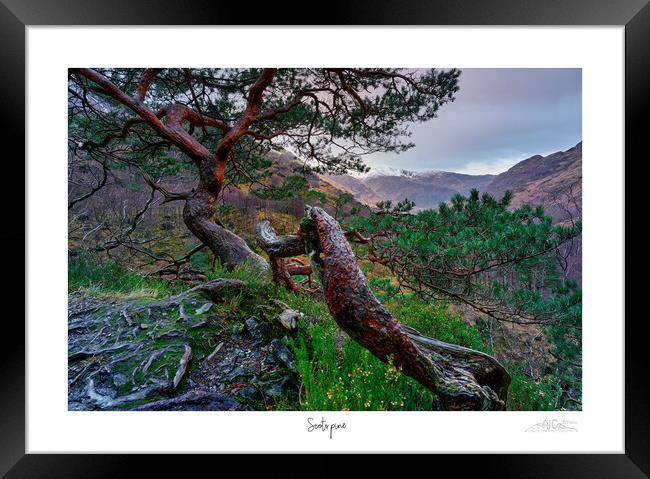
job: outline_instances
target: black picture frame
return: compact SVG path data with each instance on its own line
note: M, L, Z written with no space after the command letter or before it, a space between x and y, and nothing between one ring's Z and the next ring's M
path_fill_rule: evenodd
M43 0L0 0L0 49L2 53L0 84L0 131L4 139L5 157L2 168L16 198L28 188L25 167L17 158L25 157L25 137L26 25L289 25L316 22L320 25L625 25L625 126L626 159L646 151L648 99L650 95L650 7L647 0L500 0L392 1L384 0L347 2L329 1L326 7L307 13L307 3L290 1L278 5L253 7L251 3L216 0L151 1L143 0L69 0L56 2ZM463 460L463 476L479 474L483 477L572 477L618 477L623 478L650 477L650 405L647 392L649 363L640 318L633 318L625 323L625 453L601 455L543 454L471 456ZM25 406L25 329L20 320L20 304L13 298L15 315L5 309L0 354L0 473L10 477L106 477L127 474L141 459L133 455L61 455L25 454ZM4 221L13 226L0 237L3 255L9 254L18 263L18 245L25 243L28 232L19 226L27 223L18 207L6 207ZM19 297L21 274L24 265L15 264L5 291L8 297ZM155 462L146 460L148 476L174 462L159 455ZM640 294L641 285L626 281L630 291L624 291L629 318L629 299ZM446 455L436 457L438 472L440 462L458 463L458 456ZM626 205L632 204L631 189L625 184ZM634 247L633 240L626 236L626 251ZM26 178L23 184L15 178Z

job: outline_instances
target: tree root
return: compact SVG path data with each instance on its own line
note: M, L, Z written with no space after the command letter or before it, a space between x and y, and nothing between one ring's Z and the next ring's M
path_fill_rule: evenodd
M218 393L214 393L194 390L174 398L155 401L132 408L131 410L138 411L158 411L177 410L181 409L186 410L241 410L245 407L228 396Z
M128 395L113 398L101 394L96 391L94 387L94 383L93 379L89 379L87 385L87 393L91 400L95 402L101 409L110 409L130 402L143 400L155 394L166 393L169 389L169 385L155 385L149 386Z
M189 368L189 363L192 357L192 349L187 343L184 347L184 353L180 360L178 369L173 380L173 388L176 389Z
M218 302L223 299L224 292L231 291L240 291L244 289L245 285L242 281L236 279L220 278L209 282L201 284L189 290L174 297L174 301L179 301L193 293L198 292L213 302Z

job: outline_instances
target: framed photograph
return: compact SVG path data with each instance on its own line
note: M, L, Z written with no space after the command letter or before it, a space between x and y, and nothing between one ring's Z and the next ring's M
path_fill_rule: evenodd
M452 465L468 453L467 471L526 477L649 477L646 358L639 321L625 321L625 159L643 142L648 93L650 9L645 0L610 3L505 1L330 5L312 27L286 16L287 6L262 10L216 2L67 2L65 8L52 3L3 0L0 10L3 44L2 119L6 140L26 162L7 161L11 188L25 175L25 325L6 320L0 416L0 471L8 477L87 475L114 476L135 453L435 453ZM19 209L9 205L5 249L9 258L21 237ZM167 467L174 459L162 456L157 466Z

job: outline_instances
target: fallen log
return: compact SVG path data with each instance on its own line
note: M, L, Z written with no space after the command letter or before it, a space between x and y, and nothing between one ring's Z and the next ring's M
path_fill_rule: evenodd
M397 321L376 298L370 289L365 277L358 267L356 258L339 224L320 207L306 208L306 216L301 223L301 234L312 268L320 277L329 309L336 323L351 337L385 363L390 361L407 375L417 380L434 394L433 408L440 410L505 410L510 376L497 360L484 353L427 337Z

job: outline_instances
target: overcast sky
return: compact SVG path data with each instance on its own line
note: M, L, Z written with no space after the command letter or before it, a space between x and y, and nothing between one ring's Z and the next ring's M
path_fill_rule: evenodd
M460 88L455 101L440 107L438 118L411 127L412 137L415 147L402 154L376 154L365 157L368 166L379 165L417 171L430 170L452 171L473 174L500 173L522 160L536 154L544 155L572 147L582 139L581 102L581 69L463 69L459 81Z

